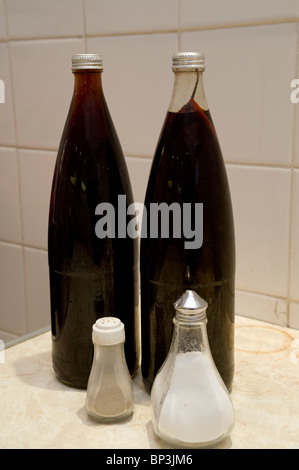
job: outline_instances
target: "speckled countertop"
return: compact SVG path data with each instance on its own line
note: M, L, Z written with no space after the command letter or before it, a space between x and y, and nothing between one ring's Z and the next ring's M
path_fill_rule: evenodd
M150 397L144 390L140 374L134 378L134 391L135 405L133 417L125 423L109 425L96 424L89 419L85 412L85 391L73 389L60 384L54 376L51 361L51 332L46 332L5 350L0 365L0 449L46 448L77 449L81 448L106 449L170 449L153 434L151 419ZM230 436L217 447L221 448L242 449L258 449L299 448L299 331L246 318L241 316L236 316L235 349L236 369L231 397L234 405L236 421L235 426Z

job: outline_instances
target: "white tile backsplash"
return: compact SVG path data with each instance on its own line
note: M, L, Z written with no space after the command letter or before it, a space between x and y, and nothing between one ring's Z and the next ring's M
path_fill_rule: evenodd
M293 104L294 108L295 124L294 147L295 147L294 166L299 169L299 101L297 104ZM299 73L294 77L299 79ZM297 96L299 97L299 91Z
M180 23L180 28L191 28L214 27L229 26L243 24L244 26L251 23L256 23L282 21L292 19L294 20L299 17L299 5L297 0L263 0L262 2L259 0L212 0L208 2L204 0L180 0L180 7L181 14Z
M291 258L291 268L290 291L290 295L293 300L299 301L299 170L295 169L293 176L293 190L292 223L292 227Z
M0 340L4 342L5 344L10 342L13 341L18 341L18 339L20 336L21 335L12 334L6 331L0 330Z
M19 150L20 172L21 200L23 219L23 233L25 246L26 245L47 249L47 234L50 196L54 169L56 158L56 153L48 151L26 150Z
M283 326L288 326L288 309L286 300L278 297L272 297L272 296L243 291L237 289L235 298L236 314L246 316L275 324L279 324Z
M289 323L290 327L295 329L299 329L299 303L292 302L291 301L290 306ZM297 347L298 349L298 344Z
M124 151L125 155L147 156L152 157L168 107L172 92L173 80L171 69L171 58L178 46L176 34L158 34L156 35L145 35L125 36L106 38L89 38L87 42L88 52L97 52L102 54L104 70L103 75L103 84L105 96Z
M18 172L17 151L13 148L4 148L0 148L0 230L0 240L9 241L17 243L21 243L22 239L21 226L21 217L20 202L19 185Z
M71 55L80 52L100 52L104 61L103 86L108 105L125 154L136 202L143 202L153 156L172 93L173 79L170 60L174 51L188 49L206 52L205 90L227 165L234 209L237 248L236 307L238 314L299 328L299 204L299 106L290 102L291 80L299 77L299 0L225 0L162 0L129 0L125 2L118 0L0 0L0 79L5 82L5 102L0 104L0 337L9 339L49 325L49 294L47 256L47 228L50 191L56 155L73 92L73 77L71 71Z
M0 42L0 78L4 83L4 103L0 103L0 139L1 145L16 145L15 128L13 110L14 110L13 95L10 70L9 52L9 48L7 44Z
M126 160L127 165L130 178L133 191L134 201L137 203L144 203L145 195L146 190L149 176L152 163L152 158L145 158L127 157Z
M6 28L5 19L4 0L0 0L0 40L6 38Z
M86 22L86 29L87 35L92 36L112 34L125 34L167 31L172 31L177 29L178 19L178 6L179 0L150 0L128 0L124 1L114 0L85 0Z
M295 151L294 160L294 166L299 169L299 86L297 83L295 88L291 87L290 88L290 93L294 91L296 92L296 102L298 99L298 102L293 104L294 125L294 134L293 138L294 142L294 153ZM297 23L297 58L298 58L297 62L297 66L295 70L295 73L293 78L299 80L299 23Z
M13 88L15 104L15 114L18 144L20 147L50 149L57 149L67 115L73 91L73 76L71 70L71 56L75 53L85 52L84 39L66 39L58 40L54 39L50 41L43 40L31 41L16 41L11 43L11 54L13 81Z
M290 84L294 74L296 41L296 27L293 23L289 24L239 28L183 33L181 39L181 50L199 50L206 53L206 69L204 80L207 98L226 161L265 164L290 165L292 158L292 122L293 110L290 98Z
M290 170L279 168L270 168L241 165L228 165L227 168L233 204L235 226L237 254L237 287L244 290L267 294L278 297L286 297L288 288L289 223L290 191Z
M0 242L0 318L1 330L4 330L12 334L21 335L26 332L25 307L24 280L23 264L22 247L10 244Z
M25 248L24 251L25 277L26 281L25 285L26 291L26 299L28 332L43 328L51 323L50 310L50 296L49 285L48 262L47 252L31 248Z
M10 0L6 1L7 9L8 34L11 39L40 38L57 37L80 36L84 35L83 7L82 0L65 0L61 1L57 0Z

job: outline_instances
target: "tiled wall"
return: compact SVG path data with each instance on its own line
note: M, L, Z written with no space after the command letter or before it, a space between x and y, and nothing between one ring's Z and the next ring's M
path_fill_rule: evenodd
M73 78L70 68L71 54L79 52L101 52L104 62L103 82L106 98L126 156L136 201L142 202L154 150L170 99L172 88L171 55L178 50L200 50L206 53L205 89L227 166L233 200L237 245L237 278L236 309L237 313L299 328L299 143L297 138L299 131L298 105L290 101L292 79L299 77L298 60L299 0L50 0L0 0L0 78L5 84L5 103L0 103L0 337L6 341L50 324L47 258L47 226L49 195L56 153L73 90Z

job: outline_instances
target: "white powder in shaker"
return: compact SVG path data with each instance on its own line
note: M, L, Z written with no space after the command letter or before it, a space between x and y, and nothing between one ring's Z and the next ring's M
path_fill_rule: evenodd
M220 438L227 433L230 424L234 422L234 413L231 401L225 389L223 389L215 375L208 358L200 352L194 351L195 352L180 353L176 355L173 373L171 379L171 383L163 404L159 418L159 425L160 433L175 440L187 443L212 442Z

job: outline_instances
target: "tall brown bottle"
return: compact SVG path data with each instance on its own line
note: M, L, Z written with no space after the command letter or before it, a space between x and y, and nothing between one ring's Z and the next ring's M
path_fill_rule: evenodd
M126 332L125 352L127 362L131 375L135 375L139 362L138 291L136 283L138 276L137 241L130 238L122 230L122 238L112 234L106 237L103 229L99 237L96 231L96 225L106 211L97 209L101 203L109 204L115 211L115 221L123 218L127 222L127 208L133 201L131 186L125 161L117 135L104 96L102 86L102 58L96 54L78 54L72 57L72 70L74 74L74 92L60 144L54 173L49 214L48 249L51 303L52 343L52 361L57 378L67 385L79 388L86 388L93 357L92 334L92 326L99 317L106 316L116 316L125 324ZM119 214L118 205L119 195L126 206L121 206L124 213Z
M231 390L234 371L234 312L235 246L233 217L230 192L223 158L203 88L204 55L199 53L178 53L173 56L174 87L170 105L157 146L146 191L144 219L140 258L141 280L141 307L142 373L146 389L150 391L155 376L165 359L170 346L173 330L174 302L187 289L193 290L208 302L207 316L208 320L207 327L211 351L217 367L228 389ZM172 224L176 216L172 210L161 212L160 226L151 215L151 207L155 204L162 208L161 203L165 203L168 209L174 204L179 205L181 217L180 235L177 226ZM188 213L184 210L189 206L192 215L189 229L185 231L183 218ZM162 225L169 214L174 214L169 219L169 233L163 233ZM155 237L150 236L153 224L159 225L159 230ZM195 206L202 203L202 218L196 215Z

